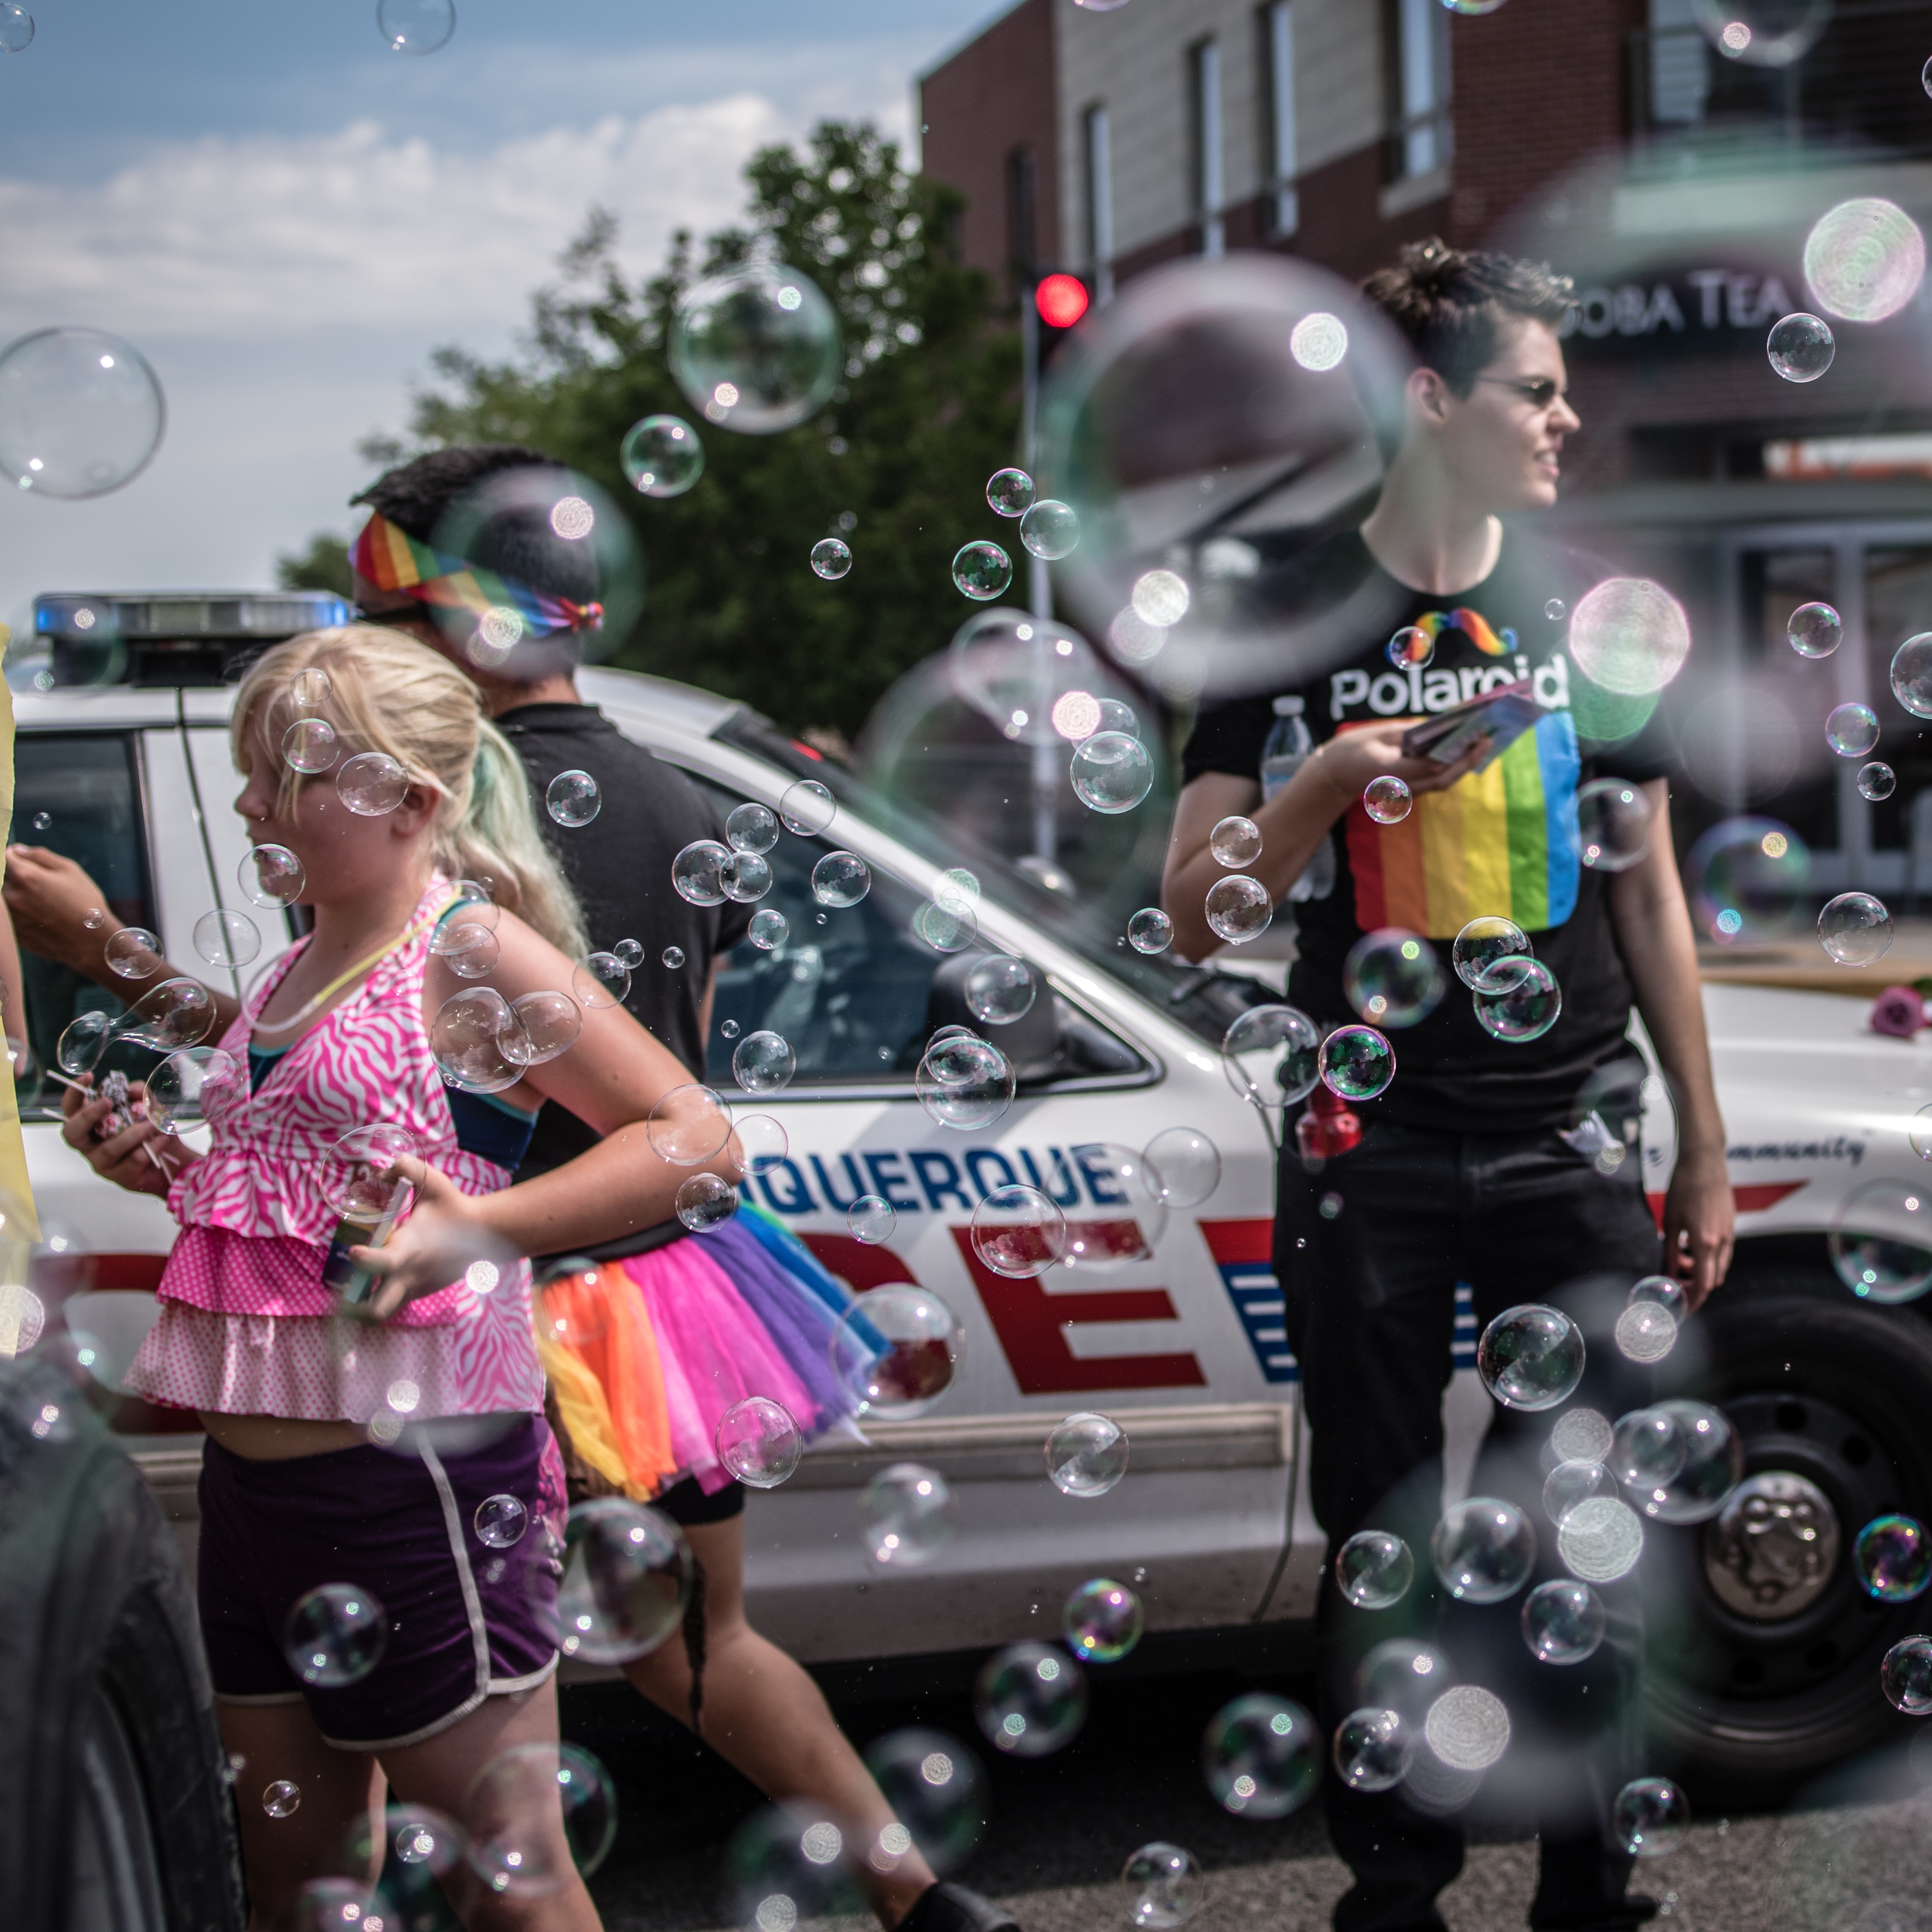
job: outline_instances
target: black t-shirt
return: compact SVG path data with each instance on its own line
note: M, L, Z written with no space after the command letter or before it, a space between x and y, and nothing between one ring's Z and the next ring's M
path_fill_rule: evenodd
M539 828L580 901L593 948L607 951L627 937L641 944L645 957L632 971L626 1007L699 1079L705 1056L699 1013L713 957L743 939L753 908L729 902L717 908L698 907L682 899L671 883L675 855L692 841L723 837L716 811L688 777L623 736L594 706L544 702L519 706L494 720L522 757L537 803ZM561 1164L597 1144L597 1135L555 1102L545 1104L520 1173L525 1178ZM597 783L601 803L597 816L582 827L566 828L553 821L543 802L551 780L570 769L587 770ZM668 968L661 957L673 945L685 954L682 965Z
M1334 827L1335 884L1328 896L1296 903L1299 952L1289 981L1289 1000L1325 1026L1358 1020L1343 990L1344 961L1364 932L1396 927L1432 940L1447 983L1440 1004L1416 1026L1389 1032L1398 1071L1376 1107L1386 1115L1422 1128L1523 1131L1568 1122L1571 1103L1590 1071L1622 1055L1633 995L1608 913L1607 876L1579 862L1575 798L1580 784L1605 775L1641 781L1662 775L1669 763L1651 701L1614 696L1588 683L1565 651L1568 611L1611 570L1582 554L1509 531L1491 575L1453 597L1415 593L1381 570L1358 532L1346 533L1255 581L1250 616L1293 626L1306 611L1347 604L1386 621L1353 655L1337 657L1318 678L1203 706L1184 753L1185 780L1215 771L1257 780L1277 695L1302 696L1304 721L1315 743L1366 723L1440 711L1485 689L1524 679L1544 715L1484 772L1468 774L1447 791L1419 795L1403 821L1379 825L1357 801ZM1451 964L1451 945L1465 923L1485 914L1507 917L1523 929L1562 990L1561 1016L1539 1039L1504 1043L1485 1032ZM1434 634L1434 654L1426 667L1397 668L1387 655L1389 636L1406 625Z

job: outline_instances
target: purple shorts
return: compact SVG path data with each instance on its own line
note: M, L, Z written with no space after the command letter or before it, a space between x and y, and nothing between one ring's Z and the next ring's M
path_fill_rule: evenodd
M199 1609L215 1691L221 1700L244 1705L306 1701L325 1740L344 1749L376 1750L418 1743L467 1716L489 1695L530 1689L548 1677L557 1665L556 1594L560 1570L543 1510L539 1464L550 1434L542 1417L523 1417L474 1447L444 1441L440 1454L412 1430L391 1450L369 1446L285 1461L244 1460L208 1441L199 1484ZM284 1656L282 1634L291 1607L307 1593L326 1583L352 1583L383 1605L389 1629L381 1658L366 1675L339 1688L302 1682ZM505 1549L485 1545L475 1530L476 1509L487 1497L515 1495L529 1512L523 1537Z

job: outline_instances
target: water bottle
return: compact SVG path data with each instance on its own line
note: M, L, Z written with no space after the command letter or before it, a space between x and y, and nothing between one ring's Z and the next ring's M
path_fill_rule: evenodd
M1300 696L1283 696L1272 701L1275 719L1264 748L1259 774L1264 803L1288 783L1301 765L1314 753L1314 744L1304 719L1304 702ZM1287 896L1291 903L1328 898L1334 889L1336 863L1332 834L1326 834L1302 874L1295 880Z

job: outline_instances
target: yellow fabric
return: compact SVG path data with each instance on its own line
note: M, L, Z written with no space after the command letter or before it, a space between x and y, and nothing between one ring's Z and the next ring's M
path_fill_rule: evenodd
M25 1240L16 1243L12 1226L0 1227L0 1242L6 1253L5 1279L25 1281L25 1243L39 1240L39 1230L29 1178L13 1080L0 1078L0 1192L17 1204L24 1224L20 1232ZM14 742L15 723L10 691L0 679L0 821L11 825L15 790ZM18 1038L25 1037L24 1015L5 1015L5 1031ZM10 640L9 628L0 624L0 655ZM0 852L0 883L4 883L4 853Z

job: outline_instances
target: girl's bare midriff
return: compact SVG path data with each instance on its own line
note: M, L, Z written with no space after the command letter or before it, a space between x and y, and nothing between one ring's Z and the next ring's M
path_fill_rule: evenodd
M248 1460L290 1460L362 1446L369 1440L362 1426L351 1421L298 1420L259 1415L236 1415L201 1411L199 1418L210 1437L229 1453Z

